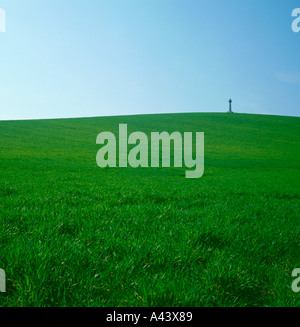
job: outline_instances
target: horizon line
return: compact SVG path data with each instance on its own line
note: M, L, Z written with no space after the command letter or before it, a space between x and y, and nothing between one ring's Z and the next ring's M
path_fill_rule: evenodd
M38 118L34 118L12 119L0 119L0 122L21 121L32 121L53 120L57 120L80 119L98 118L117 117L140 116L166 115L183 114L224 114L233 115L237 114L246 115L251 115L270 116L287 117L296 118L300 118L300 116L287 115L268 113L257 113L237 112L233 112L231 113L223 111L215 112L200 112L194 111L192 112L173 112L151 113L129 114L117 114L98 116L86 116L64 117L60 117Z

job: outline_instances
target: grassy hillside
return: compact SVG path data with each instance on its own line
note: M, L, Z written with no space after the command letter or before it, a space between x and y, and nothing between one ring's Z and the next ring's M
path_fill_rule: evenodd
M299 306L299 295L291 290L292 270L300 266L299 242L300 194L300 118L255 115L195 114L160 115L29 121L0 121L0 265L7 273L7 297L0 297L0 306ZM205 132L205 173L201 179L185 179L185 168L99 168L96 164L96 154L99 148L95 136L104 131L118 132L119 123L128 123L128 132L140 131L148 133L155 131Z

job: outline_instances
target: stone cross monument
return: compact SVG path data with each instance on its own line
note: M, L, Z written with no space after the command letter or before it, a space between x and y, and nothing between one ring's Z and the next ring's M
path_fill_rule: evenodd
M229 103L229 109L228 113L232 113L232 101L230 98Z

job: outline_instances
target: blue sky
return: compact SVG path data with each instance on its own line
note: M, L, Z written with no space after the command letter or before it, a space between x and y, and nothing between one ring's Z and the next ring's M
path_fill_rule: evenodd
M6 33L0 33L0 120L15 119L49 118L182 112L223 112L227 110L229 97L233 99L233 110L238 112L300 116L300 33L294 33L290 27L294 19L291 15L293 9L300 7L300 1L286 0L269 1L265 0L75 0L0 0L0 7L6 11Z

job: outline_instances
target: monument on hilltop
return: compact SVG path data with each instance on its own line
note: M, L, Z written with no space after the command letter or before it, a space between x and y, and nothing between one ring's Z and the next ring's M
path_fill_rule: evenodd
M230 98L229 103L229 109L228 113L233 113L232 108L232 101Z

